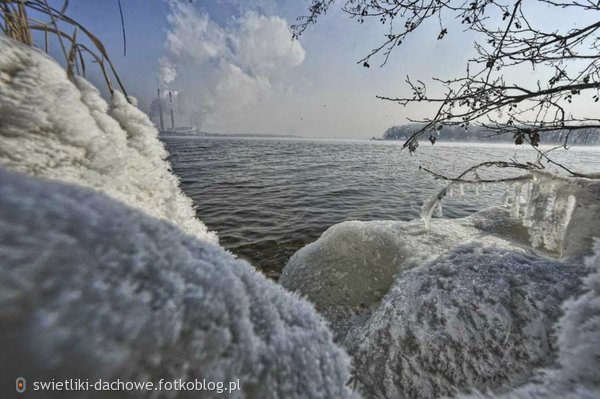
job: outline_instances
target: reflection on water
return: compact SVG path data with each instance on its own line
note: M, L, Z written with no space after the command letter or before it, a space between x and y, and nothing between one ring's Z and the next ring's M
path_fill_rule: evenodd
M401 149L399 142L226 138L176 137L165 139L174 171L180 177L182 188L194 201L198 215L210 229L218 232L221 244L240 257L245 258L268 275L276 278L291 255L301 247L315 240L331 225L348 220L373 220L377 219L410 220L418 217L423 200L437 191L444 184L418 169L421 164L447 175L456 175L469 166L487 160L533 160L536 154L528 147L508 145L465 145L437 144L433 147L422 145L413 157ZM462 217L486 206L499 204L505 188L501 185L487 186L476 195L474 187L465 187L465 196L448 198L444 201L443 216L450 218ZM574 148L568 151L557 151L557 158L580 170L600 170L600 152L595 149ZM492 170L485 176L498 176L515 171Z

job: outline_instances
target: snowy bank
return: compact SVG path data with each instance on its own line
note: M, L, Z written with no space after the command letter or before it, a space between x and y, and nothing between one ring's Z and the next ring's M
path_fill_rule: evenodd
M75 84L67 79L65 71L54 61L42 53L5 37L0 36L0 158L0 166L48 179L57 179L95 189L158 218L169 220L199 239L216 242L216 234L207 231L206 226L196 218L191 200L182 193L166 159L167 153L158 138L158 133L146 115L127 101L121 93L116 92L110 106L101 98L97 89L83 79L77 78Z
M453 220L433 219L429 230L421 221L408 222L385 221L347 222L331 227L315 242L299 250L284 268L280 281L283 286L304 296L328 319L338 342L344 345L353 359L353 379L359 391L369 398L432 398L476 389L502 391L519 385L534 375L537 368L552 367L556 354L555 325L561 314L560 305L570 296L578 293L579 280L587 271L581 260L592 252L592 237L599 234L600 183L587 179L553 180L547 175L537 174L529 187L517 187L508 208L487 209L466 218ZM599 371L593 371L593 379L600 381Z
M21 376L30 381L74 378L135 381L184 380L240 381L242 390L228 397L247 398L337 398L354 397L345 385L349 375L348 356L333 343L330 332L310 304L291 295L253 270L249 264L234 258L217 245L200 241L183 233L170 223L158 220L94 191L6 172L0 168L0 316L2 357L0 373L11 381L5 392L14 392L14 378ZM174 391L158 397L222 397L215 392L178 393ZM44 397L65 397L66 392L44 392Z

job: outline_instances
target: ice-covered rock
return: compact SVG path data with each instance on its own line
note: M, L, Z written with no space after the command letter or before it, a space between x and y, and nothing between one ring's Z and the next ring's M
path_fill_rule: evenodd
M473 388L497 388L520 381L537 367L550 364L553 358L552 325L559 318L561 302L574 292L583 268L508 250L486 248L476 243L454 250L449 254L431 263L411 269L399 276L382 302L361 325L355 325L346 335L344 343L352 357L355 370L353 377L364 396L371 398L434 398L452 395L461 390Z
M523 212L514 213L510 207L487 209L466 218L453 220L433 219L429 230L420 222L375 221L371 222L347 222L331 227L315 242L299 250L286 265L280 281L285 287L306 297L327 317L338 341L346 347L353 359L353 379L365 397L382 398L431 398L476 389L504 389L524 381L533 374L536 368L550 366L556 353L552 327L560 315L559 307L567 296L576 292L579 278L586 270L579 258L591 248L577 243L563 244L569 255L559 260L555 248L542 247L541 253L531 249L531 243L541 231L523 223ZM586 209L591 212L589 220L595 220L596 204L589 200L594 194L569 211L570 219L553 221L569 230L575 214L583 216ZM584 233L588 243L596 227L588 224ZM551 231L545 233L566 236L559 230Z
M346 316L358 309L362 311L374 305L378 305L400 272L433 260L439 256L452 250L457 245L474 242L489 246L515 249L516 242L527 244L528 236L526 229L504 209L494 208L461 220L435 219L430 231L419 221L408 222L395 221L345 222L331 227L315 242L308 245L293 255L284 269L279 281L284 286L305 296L334 323L334 331L341 332L337 323L346 323Z
M159 220L94 191L55 182L45 182L19 174L10 173L0 168L0 343L1 351L0 372L10 384L2 392L13 392L15 377L24 377L29 381L58 381L72 378L135 381L183 380L232 381L240 379L242 390L227 396L241 398L344 398L354 396L345 385L349 375L347 355L333 343L330 332L310 304L292 295L254 271L250 265L234 258L219 246L198 240L165 221ZM118 397L221 397L217 392L162 392L120 392ZM43 397L64 398L68 391L44 392ZM93 392L70 392L77 397L94 397Z
M586 263L593 271L583 281L584 294L574 299L568 301L563 305L564 315L558 324L558 344L560 349L558 359L561 369L557 376L553 376L552 381L560 383L564 387L568 387L573 391L582 386L596 389L600 397L600 241L596 240L594 256L588 258Z
M592 272L583 279L583 293L576 297L565 302L562 307L563 315L557 324L557 338L558 354L556 364L549 368L538 370L534 378L526 384L517 387L499 395L489 394L474 394L469 398L507 398L523 399L546 398L600 398L600 241L596 239L595 254L587 259L586 263Z
M69 81L63 68L40 51L20 44L0 35L0 166L48 179L57 179L99 190L155 217L169 220L200 239L213 242L218 240L195 215L191 200L182 193L166 159L167 153L158 138L158 132L146 115L127 101L121 93L115 92L110 107L101 97L97 89L80 77L74 83Z

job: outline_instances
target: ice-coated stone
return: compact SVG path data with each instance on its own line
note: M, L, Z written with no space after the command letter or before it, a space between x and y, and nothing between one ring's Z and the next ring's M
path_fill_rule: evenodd
M343 341L353 359L355 381L360 390L367 398L434 398L453 395L458 391L474 388L481 389L490 388L497 389L517 382L533 372L535 368L550 364L553 358L553 323L560 317L560 303L574 292L584 268L503 249L486 248L477 243L456 249L431 263L411 269L398 277L380 305L361 324L355 323Z
M331 310L342 311L342 307L365 308L380 302L399 273L422 263L433 260L442 254L452 250L456 245L471 242L480 242L485 245L507 248L515 248L515 242L527 243L528 237L526 229L504 209L494 208L468 218L457 220L437 219L433 221L434 228L427 230L420 221L406 222L391 221L345 222L331 227L315 242L308 245L293 255L284 269L279 281L282 285L307 297L320 310L326 313Z
M594 254L585 260L591 272L584 279L581 289L583 293L565 302L562 307L563 315L556 325L556 330L558 354L555 364L548 368L537 370L535 377L531 379L524 385L506 389L504 393L497 395L488 392L472 394L469 398L524 399L568 398L589 399L600 397L600 240L596 239Z
M467 392L473 389L502 391L513 387L533 376L538 368L551 366L556 353L553 325L561 315L560 306L567 297L577 292L580 277L587 272L580 259L590 249L580 246L558 261L559 254L551 248L541 248L544 253L531 249L532 235L540 233L523 224L523 212L515 214L511 206L484 210L466 218L453 220L433 219L429 230L420 222L375 221L371 222L347 222L331 227L315 242L299 250L290 260L282 273L280 284L308 298L329 321L337 341L344 345L353 359L353 381L366 398L430 398Z

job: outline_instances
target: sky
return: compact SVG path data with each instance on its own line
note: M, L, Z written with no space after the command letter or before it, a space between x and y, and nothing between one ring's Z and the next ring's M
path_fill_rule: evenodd
M405 76L430 82L432 76L446 78L463 74L467 59L473 55L473 35L462 31L458 23L450 21L448 39L438 41L439 25L427 24L393 52L387 64L381 68L376 61L368 69L356 63L382 40L387 29L376 23L358 24L336 7L307 30L298 41L292 41L290 27L298 16L305 14L309 0L122 0L127 40L127 52L125 56L117 0L77 0L71 1L67 13L79 21L103 41L130 95L136 97L140 107L158 122L155 100L157 88L173 94L176 126L196 125L203 131L218 133L274 134L324 138L359 138L380 137L389 126L407 123L407 117L422 118L436 111L429 105L419 104L403 107L394 103L376 99L376 95L398 96L409 95ZM99 87L104 88L99 72L88 66L88 78ZM545 10L538 13L543 21Z

